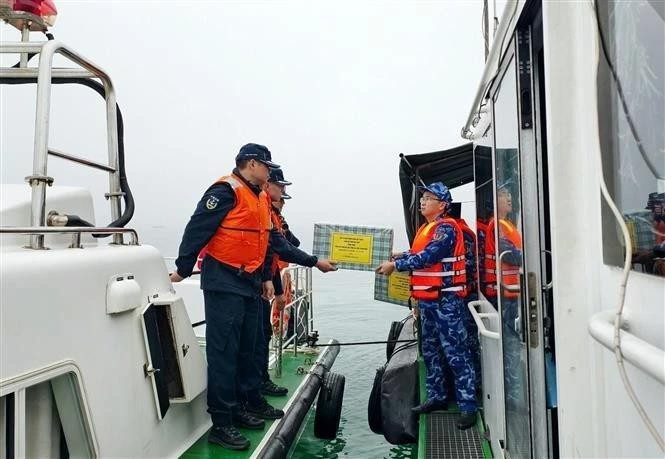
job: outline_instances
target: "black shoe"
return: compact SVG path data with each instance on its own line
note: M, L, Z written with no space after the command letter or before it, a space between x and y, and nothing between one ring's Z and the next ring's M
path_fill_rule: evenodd
M458 429L463 430L473 427L476 423L477 415L477 411L471 412L461 412L460 416L456 423Z
M284 396L288 393L288 389L277 385L269 379L263 382L260 390L262 395L279 396Z
M252 416L262 419L272 420L281 418L284 416L284 412L271 406L265 399L261 397L257 403L247 403L245 406L246 412Z
M238 411L233 413L232 420L234 427L244 428L248 429L257 430L262 430L265 426L265 422L261 419L259 419L247 413L243 408Z
M249 440L242 435L234 426L218 426L211 429L208 435L208 442L219 445L225 448L233 450L245 450L249 448L250 444Z
M415 407L411 408L412 412L418 414L422 414L429 413L433 411L443 410L447 410L448 406L447 402L443 401L435 400L428 399L422 404Z

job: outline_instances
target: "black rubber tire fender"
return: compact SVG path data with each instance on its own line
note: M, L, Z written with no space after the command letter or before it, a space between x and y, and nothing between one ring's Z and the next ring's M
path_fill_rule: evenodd
M333 372L329 372L324 376L324 380L319 391L314 422L314 431L316 438L335 440L340 423L343 398L345 383L345 376Z
M382 380L385 369L385 365L376 370L376 372L372 388L368 402L368 423L371 431L377 434L383 434L382 412L381 407L381 398Z
M386 349L386 360L388 361L392 355L396 345L396 340L398 340L403 327L404 323L403 321L392 321L387 340Z

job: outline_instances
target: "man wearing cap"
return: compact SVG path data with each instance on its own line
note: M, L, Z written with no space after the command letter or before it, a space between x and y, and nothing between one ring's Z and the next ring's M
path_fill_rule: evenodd
M262 429L265 423L257 417L276 418L283 414L268 405L264 399L255 396L260 385L259 375L254 370L253 357L259 318L260 296L270 297L274 294L272 282L263 276L269 242L278 237L272 229L269 203L262 188L269 178L269 169L278 165L272 162L270 152L265 146L251 143L242 147L236 157L236 167L230 175L222 177L207 189L185 229L176 262L177 271L170 275L172 282L178 282L191 275L197 256L203 247L208 247L201 269L201 287L204 293L206 326L206 353L208 365L208 408L213 424L207 441L232 449L247 449L250 443L235 427ZM326 270L329 264L301 252L290 251L285 257L292 257L292 261ZM236 393L253 396L247 403L237 403Z
M411 272L410 280L412 297L417 299L422 328L422 349L427 372L426 384L427 392L427 401L412 410L419 414L447 408L446 380L443 365L447 365L454 375L457 403L461 413L456 425L459 429L471 428L476 423L477 407L475 393L476 377L470 350L466 342L468 336L464 315L464 297L466 293L465 250L462 232L455 220L445 216L452 201L448 188L440 181L422 188L423 194L420 200L420 211L427 221L418 231L414 239L411 250L395 257L395 261L384 262L376 269L379 274L390 275L394 270ZM441 349L444 357L441 362Z
M272 335L271 312L271 302L263 297L261 311L262 315L260 319L261 323L256 345L257 349L255 353L256 363L261 372L262 385L260 390L263 395L281 396L287 394L288 389L277 385L271 380L268 370L269 364L269 346ZM267 196L271 203L271 214L273 221L273 227L283 234L287 241L296 247L300 245L299 241L284 230L280 211L274 204L278 201L291 198L285 191L286 186L293 184L285 179L281 168L272 168L270 172L270 176L265 188ZM271 250L270 274L274 286L275 302L282 308L286 305L281 276L281 264L279 256Z

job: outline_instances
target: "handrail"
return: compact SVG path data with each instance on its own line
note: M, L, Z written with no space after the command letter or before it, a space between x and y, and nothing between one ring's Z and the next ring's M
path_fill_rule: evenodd
M115 170L109 173L109 196L113 221L120 219L122 194L120 187L119 160L117 129L117 111L115 90L109 75L103 69L57 40L50 40L42 43L19 42L0 43L0 54L15 53L28 53L41 54L37 70L37 88L33 164L33 171L27 180L32 189L31 212L30 224L34 227L43 227L46 223L46 187L52 183L53 179L47 175L48 148L48 128L51 100L51 87L54 70L52 65L55 54L59 54L101 80L104 87L106 103L107 141L109 166ZM44 233L31 234L30 247L34 249L43 249ZM34 78L35 71L22 70L21 72L7 72L18 78ZM114 243L123 243L119 233L114 233Z
M116 168L93 161L57 150L50 148L48 150L48 154L57 157L64 159L83 165L100 170L112 173L116 172Z
M628 326L624 323L621 332L621 353L623 358L664 385L665 385L665 351L639 338L623 328ZM615 311L604 311L595 314L589 319L588 326L589 334L599 343L609 350L614 351L614 325Z
M487 330L486 326L482 320L484 318L489 318L498 317L498 313L480 313L474 308L483 304L492 304L488 302L481 300L476 301L470 301L467 306L474 320L481 335L491 339L500 340L500 333Z
M124 234L126 233L130 235L130 241L129 245L139 245L139 241L137 231L131 228L90 227L0 227L0 234L12 234L35 235L56 234L69 234L80 235L81 233L102 234Z
M293 278L292 285L297 296L290 301L280 312L279 317L279 323L277 339L273 344L276 348L275 371L275 376L280 377L282 373L282 357L283 351L289 344L293 344L294 355L298 353L298 328L297 323L299 312L299 307L302 302L309 299L309 306L306 311L305 323L306 325L306 332L309 333L309 326L312 322L313 311L312 310L312 283L311 268L299 266L290 266L281 271L283 272L292 273ZM283 337L284 317L284 312L288 307L293 311L294 321L293 335L288 340L284 341ZM301 280L303 280L305 285L301 285ZM302 294L298 294L302 288ZM300 279L301 275L305 279Z

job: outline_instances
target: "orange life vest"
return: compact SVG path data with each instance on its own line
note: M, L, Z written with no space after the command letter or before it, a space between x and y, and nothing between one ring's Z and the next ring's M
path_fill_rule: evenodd
M234 175L219 178L216 183L227 182L236 194L236 205L226 216L207 245L208 254L220 262L246 272L253 273L263 264L268 245L271 222L269 203L263 190L258 196L246 185L242 179Z
M465 257L469 252L473 258L471 260L466 256L466 276L468 293L472 293L477 291L478 274L477 263L475 263L477 240L476 235L463 218L455 219L463 233L465 249ZM468 268L473 268L471 272Z
M271 219L273 227L277 229L280 233L284 234L283 221L281 217L277 212L272 206L271 198L267 196L270 206ZM273 275L279 271L289 266L289 263L281 260L277 254L273 254L271 262L271 271Z
M445 258L439 262L425 268L411 272L410 280L411 296L417 300L439 300L442 292L455 292L458 296L463 297L467 296L465 261L465 250L462 230L455 220L451 218L441 218L433 222L427 223L420 227L414 239L411 249L411 253L417 253L423 250L433 240L435 232L440 225L445 224L452 226L455 232L455 242L452 256ZM443 281L450 278L448 282Z
M485 295L491 297L496 297L497 281L497 268L496 264L497 256L497 252L494 239L495 233L495 220L491 219L487 227L485 243L484 273L485 277ZM520 234L515 225L508 220L504 219L499 219L500 226L499 239L503 238L508 240L517 250L522 250L522 239ZM520 287L520 266L513 265L504 261L501 266L502 276L502 284L505 286ZM507 298L516 298L520 296L520 292L504 289L502 295Z

